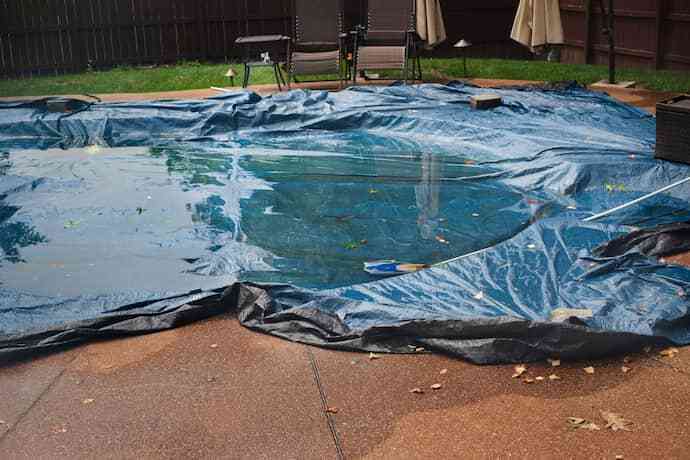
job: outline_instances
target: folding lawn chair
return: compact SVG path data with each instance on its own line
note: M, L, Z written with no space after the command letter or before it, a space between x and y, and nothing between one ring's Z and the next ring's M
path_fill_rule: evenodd
M347 36L344 32L344 19L343 0L293 0L294 24L294 37L291 49L288 55L288 87L296 75L337 74L341 89L346 78L346 42Z
M356 84L356 77L359 71L379 69L400 69L403 74L403 79L406 84L409 77L409 61L413 58L412 75L413 81L416 77L415 61L419 74L419 79L422 79L421 62L417 52L416 29L416 0L368 0L367 27L361 29L355 40L355 53L353 77L353 84Z

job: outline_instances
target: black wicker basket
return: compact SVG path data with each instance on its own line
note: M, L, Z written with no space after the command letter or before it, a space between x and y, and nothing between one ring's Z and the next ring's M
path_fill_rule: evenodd
M681 95L666 101L661 102L657 104L657 121L656 150L655 157L661 159L677 162L681 162L690 164L690 95Z

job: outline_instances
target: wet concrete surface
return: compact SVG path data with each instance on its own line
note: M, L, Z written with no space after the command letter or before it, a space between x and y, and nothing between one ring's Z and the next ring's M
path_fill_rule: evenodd
M384 355L371 361L366 354L337 352L307 347L248 331L232 317L220 317L167 332L91 344L19 362L0 365L0 459L105 458L338 458L338 446L345 458L631 458L686 458L690 442L690 349L682 349L674 357L662 357L657 350L633 356L626 364L622 357L596 362L565 363L554 369L547 363L529 364L528 377L547 377L531 384L512 378L513 366L476 366L448 357L427 354L394 356ZM606 430L600 411L615 411L634 423L631 432ZM600 431L572 430L567 417L582 417L599 425ZM653 108L655 98L632 92L620 98L643 107ZM690 265L690 254L668 258L670 262ZM318 369L320 389L309 356L311 352ZM593 376L582 371L588 365L596 367ZM549 374L557 374L561 380L548 380ZM413 388L423 389L423 394L410 393Z

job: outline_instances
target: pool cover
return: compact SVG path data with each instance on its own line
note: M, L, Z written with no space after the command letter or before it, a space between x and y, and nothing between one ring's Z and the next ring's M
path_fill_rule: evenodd
M292 340L340 349L406 352L422 347L483 363L529 361L547 357L586 358L631 350L646 344L689 344L690 269L661 263L654 255L674 250L655 239L667 225L678 238L689 216L688 186L683 186L590 224L582 219L636 198L690 175L690 167L654 160L655 117L580 87L483 89L458 83L446 85L361 87L338 92L294 91L263 98L247 91L201 101L114 103L67 101L69 113L48 110L61 104L50 99L0 104L0 356L6 357L95 338L153 331L232 311L245 326ZM384 278L365 273L363 262L389 259L435 266L412 274ZM485 112L470 109L469 96L489 92L503 96L503 106ZM653 255L639 248L637 235L644 235Z

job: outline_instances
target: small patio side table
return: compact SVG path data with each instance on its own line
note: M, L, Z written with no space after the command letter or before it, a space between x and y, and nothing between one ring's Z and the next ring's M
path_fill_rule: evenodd
M237 45L243 48L243 57L244 73L243 88L247 87L249 83L252 68L257 67L273 67L277 86L282 92L282 85L287 85L281 71L280 66L285 64L289 49L291 38L283 35L257 35L255 36L242 36L237 38L235 42ZM257 59L258 55L261 51L267 51L266 48L275 53L270 60L266 60Z

